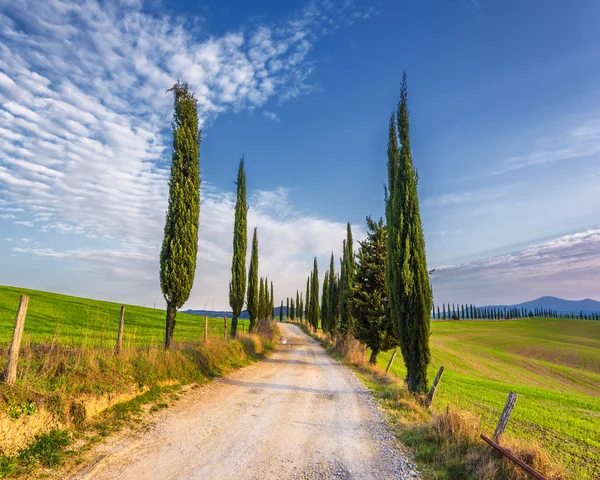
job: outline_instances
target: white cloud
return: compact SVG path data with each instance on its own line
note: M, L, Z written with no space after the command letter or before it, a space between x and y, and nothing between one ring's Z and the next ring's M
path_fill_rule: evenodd
M281 121L279 117L274 112L266 111L267 110L263 111L264 116L269 119L274 121L279 122Z
M15 247L16 254L76 261L76 269L109 282L132 278L131 293L139 299L156 298L158 290L158 258L166 205L170 121L172 96L165 91L178 79L188 81L197 98L201 123L206 126L223 111L262 108L268 103L296 97L312 89L308 80L313 68L308 56L318 37L348 21L332 3L312 4L280 25L260 25L211 37L182 19L144 13L139 2L64 2L60 0L12 2L0 0L0 171L0 210L26 211L33 220L14 222L34 228L39 233L68 235L70 245L74 238L93 240L95 245L73 248L45 244ZM344 225L298 214L287 202L287 192L281 188L266 192L253 192L248 225L259 225L263 270L284 289L299 288L310 266L306 251L323 256L342 244ZM215 298L219 308L226 308L232 221L232 193L217 190L202 182L201 234L198 273L191 305L199 306L206 299ZM102 290L109 296L122 295L122 286Z

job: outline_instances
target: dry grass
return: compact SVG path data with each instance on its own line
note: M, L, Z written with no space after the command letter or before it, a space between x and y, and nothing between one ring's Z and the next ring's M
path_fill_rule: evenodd
M173 394L181 385L204 383L211 377L225 374L234 369L248 364L272 351L274 343L262 336L242 334L237 340L209 338L208 342L184 342L167 351L159 347L125 348L117 357L112 349L62 345L58 335L51 342L35 345L24 344L19 361L16 385L0 384L0 477L29 473L43 463L22 460L24 455L37 443L45 444L60 432L89 434L92 430L98 432L89 438L99 439L125 424L142 411L142 405L151 402L159 402L163 396ZM65 446L62 446L52 455L65 456ZM6 358L6 349L0 349L0 358Z

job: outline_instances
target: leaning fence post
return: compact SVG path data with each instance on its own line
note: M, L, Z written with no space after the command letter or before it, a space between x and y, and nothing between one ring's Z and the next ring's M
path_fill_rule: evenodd
M394 360L397 353L398 347L396 347L389 361L385 371L386 375L388 373Z
M122 341L124 325L124 317L125 305L121 306L120 315L120 321L119 325L117 341L115 349L115 354L119 355L122 345Z
M206 343L208 338L208 316L206 313L205 317L204 330L204 343Z
M506 403L499 420L493 435L493 441L497 443L500 437L503 433L508 423L510 417L514 408L517 398L517 394L510 392Z
M224 318L224 339L226 342L227 338L227 317L225 313Z
M9 385L14 384L16 379L18 358L24 326L29 297L21 295L18 310L15 319L14 329L11 343L9 351L8 361L4 377L5 382Z
M425 404L428 409L431 405L439 382L440 381L444 371L444 366L441 366L437 374L430 390L427 396Z

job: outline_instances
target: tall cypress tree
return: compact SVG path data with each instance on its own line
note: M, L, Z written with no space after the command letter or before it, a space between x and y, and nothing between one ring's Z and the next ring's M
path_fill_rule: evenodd
M178 82L170 90L174 96L174 111L172 124L173 142L172 160L169 184L169 201L165 220L164 235L160 256L160 283L162 292L167 304L165 338L165 350L173 346L173 333L176 321L177 310L187 301L194 281L198 244L198 233L200 206L199 152L201 135L198 125L198 120L196 99L189 90L187 84Z
M311 276L309 275L307 279L306 293L305 302L305 316L307 321L310 325L310 282Z
M264 321L269 319L270 301L269 289L268 278L269 277L265 276L264 289L265 290L263 310L263 317Z
M265 295L264 278L262 277L260 278L259 287L259 299L258 306L259 304L258 313L258 322L257 327L260 322L260 321L264 319L265 309Z
M246 178L244 168L244 159L242 158L239 165L237 180L237 197L235 209L235 213L233 243L233 254L231 271L232 273L232 279L229 285L229 299L232 310L231 337L235 338L237 334L237 328L238 318L243 308L246 290L246 262L247 240L247 210L248 210L246 198Z
M296 319L300 319L301 317L301 308L299 294L298 289L296 292L296 301L295 305L296 309L295 316Z
M282 299L280 308L279 321L282 322L283 322L283 301Z
M318 274L317 257L314 258L313 270L310 285L311 283L311 292L310 299L311 297L310 312L310 321L313 328L316 332L318 329L318 325L320 316L319 299L319 281Z
M429 344L432 295L426 260L425 245L420 214L417 186L418 178L411 155L406 72L402 77L401 98L396 115L399 139L391 138L393 132L390 127L390 138L388 144L388 174L393 173L393 179L388 179L388 186L386 211L388 230L388 261L387 284L393 321L407 370L406 381L410 392L421 393L427 391L427 368L431 359ZM396 164L394 156L389 153L398 143L400 147Z
M295 320L295 312L294 301L293 296L290 300L290 316L291 320Z
M304 317L304 302L302 294L302 292L300 292L300 303L298 309L299 307L299 317L301 322L303 323Z
M286 297L286 316L289 321L291 319L290 314L290 308L289 297Z
M329 281L329 272L330 271L326 270L323 283L321 302L321 318L322 328L324 332L330 332L329 315L328 311L329 305L328 295Z
M270 320L274 320L275 316L274 298L273 289L273 282L271 282L270 295L269 315Z
M354 333L354 320L350 303L355 272L355 262L353 250L353 243L351 225L348 221L347 228L347 237L343 244L343 262L340 290L340 333L343 335L349 334L350 335Z
M333 252L331 253L330 262L328 280L329 280L328 289L328 305L327 309L328 321L327 319L330 334L334 335L336 331L337 327L337 319L336 312L337 310L334 305L334 302L336 302L336 279L334 267L334 257Z
M259 313L259 286L258 271L259 267L258 263L259 259L258 254L258 249L257 228L254 228L250 264L248 278L247 307L249 318L249 331L252 332L255 330Z

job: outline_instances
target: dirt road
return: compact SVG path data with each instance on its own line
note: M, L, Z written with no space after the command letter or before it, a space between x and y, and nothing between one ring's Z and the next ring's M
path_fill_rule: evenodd
M206 386L191 392L161 415L148 431L102 445L96 453L96 461L71 478L82 479L260 479L367 479L418 478L415 468L394 445L394 438L385 426L369 393L348 369L331 359L321 347L294 325L281 324L282 342L271 357Z

